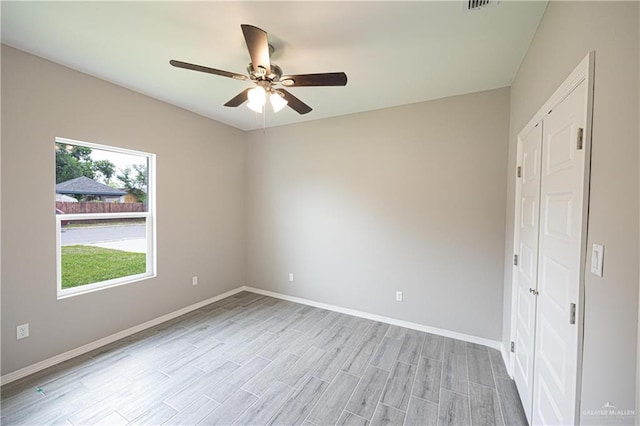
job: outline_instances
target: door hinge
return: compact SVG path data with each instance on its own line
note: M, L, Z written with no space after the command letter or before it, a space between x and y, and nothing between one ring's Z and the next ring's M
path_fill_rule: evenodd
M574 303L570 303L570 324L575 324L576 310L576 304Z
M578 128L577 133L577 148L578 150L582 150L583 148L583 141L584 129L582 128Z
M515 342L511 341L510 346L510 351L513 353L515 353Z
M521 176L521 166L518 166L517 169L517 177L520 178Z
M518 266L518 255L516 254L514 254L514 266Z

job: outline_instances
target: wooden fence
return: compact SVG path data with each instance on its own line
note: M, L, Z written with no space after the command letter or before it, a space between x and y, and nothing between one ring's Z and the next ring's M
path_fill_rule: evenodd
M143 203L114 203L92 202L66 202L56 201L56 208L67 214L92 213L100 213L147 212L147 205Z

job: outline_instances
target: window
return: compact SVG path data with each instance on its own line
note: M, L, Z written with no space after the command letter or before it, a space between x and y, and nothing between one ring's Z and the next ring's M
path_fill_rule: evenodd
M155 276L155 184L154 179L155 155L141 152L60 138L56 138L55 148L56 168L56 207L55 211L57 238L57 293L60 298L132 282Z

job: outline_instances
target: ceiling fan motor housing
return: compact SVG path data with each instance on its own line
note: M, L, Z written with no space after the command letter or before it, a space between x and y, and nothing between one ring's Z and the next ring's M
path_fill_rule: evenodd
M270 64L270 68L271 73L267 76L266 69L260 66L258 68L259 72L255 72L252 63L249 63L247 67L247 71L250 76L251 80L267 80L273 82L279 81L282 75L282 69L277 65L273 63Z

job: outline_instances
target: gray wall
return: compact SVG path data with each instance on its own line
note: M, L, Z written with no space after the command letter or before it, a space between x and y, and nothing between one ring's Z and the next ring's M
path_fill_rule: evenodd
M244 284L244 166L245 134L240 131L186 111L11 48L2 46L2 375L237 287ZM56 299L54 196L55 177L54 140L57 136L157 153L157 244L158 278L60 300ZM30 323L30 337L19 341L15 339L16 324ZM191 275L199 275L200 286L191 286Z
M509 88L479 93L248 133L247 158L247 221L248 285L295 296L490 339L501 340L502 297ZM404 291L404 303L395 302L395 290ZM295 282L288 282L288 272L294 272Z
M243 132L17 50L2 45L2 270L2 375L245 284L495 340L500 340L502 264L509 96L508 88L356 115L248 133ZM53 144L56 136L157 153L158 278L60 300L55 299L55 234L53 212L55 173ZM15 326L30 322L30 338L15 341ZM404 303L393 302L396 290L405 291ZM200 276L200 286L191 287L191 275ZM297 280L292 285L287 282L287 272L294 272Z
M515 170L516 140L517 134L587 53L592 50L596 51L594 112L588 244L599 243L605 246L604 277L600 278L587 272L585 283L585 321L582 410L600 409L607 401L622 409L633 410L635 399L638 311L638 217L638 139L639 15L637 2L551 2L518 73L511 90L511 117L509 153L509 170ZM505 260L512 257L514 182L512 174L508 181L506 249ZM509 341L511 302L511 266L505 261L504 328L504 343ZM584 424L609 422L617 419L581 416ZM633 417L626 417L626 421L633 424Z

